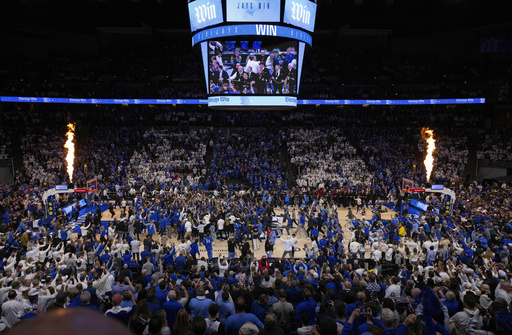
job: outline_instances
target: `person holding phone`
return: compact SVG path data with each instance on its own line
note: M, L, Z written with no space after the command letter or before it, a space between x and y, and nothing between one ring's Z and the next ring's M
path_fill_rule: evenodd
M385 297L386 298L390 298L392 293L393 295L394 293L394 297L397 298L401 296L401 288L399 279L397 276L393 276L391 279L391 286L390 284L386 290Z

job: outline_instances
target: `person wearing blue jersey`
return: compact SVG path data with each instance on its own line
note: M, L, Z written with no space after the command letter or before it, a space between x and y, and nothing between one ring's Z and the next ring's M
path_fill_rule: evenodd
M203 239L202 243L205 247L208 255L208 258L211 259L213 258L213 250L212 243L213 245L213 240L211 236L208 235Z
M173 242L172 242L170 247L168 248L166 248L163 261L163 265L166 267L167 267L174 264L175 262L176 249Z
M310 231L311 237L311 239L314 240L318 240L319 232L318 228L316 227L315 227Z
M154 235L155 231L155 226L154 222L149 222L151 223L145 223L144 225L146 226L147 230L147 234L151 236L152 235Z
M177 239L179 240L183 237L182 228L184 228L184 224L182 227L182 223L181 223L178 218L176 221L173 220L175 228L177 235Z
M200 255L198 243L200 241L196 238L190 245L190 253L194 260L194 263L197 259L197 255L198 257Z
M263 324L261 322L254 314L250 313L245 313L246 304L243 297L239 297L235 300L234 307L235 305L236 314L228 317L226 321L225 329L226 335L238 335L241 327L247 322L251 322L255 324L259 328L263 328Z
M6 212L7 213L4 213L2 217L2 221L4 225L8 226L10 222L10 214Z
M162 214L158 220L159 234L162 235L166 232L166 221L164 216Z

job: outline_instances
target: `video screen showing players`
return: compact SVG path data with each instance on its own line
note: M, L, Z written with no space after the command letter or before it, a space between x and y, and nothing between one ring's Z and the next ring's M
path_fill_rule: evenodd
M267 41L208 41L209 71L209 95L235 94L254 95L297 95L298 42L294 41L279 42Z

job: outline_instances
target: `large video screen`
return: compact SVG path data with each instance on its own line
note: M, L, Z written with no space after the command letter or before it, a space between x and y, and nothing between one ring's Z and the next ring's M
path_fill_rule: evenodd
M197 30L205 28L216 24L223 23L223 13L221 0L196 0L188 4L189 10L189 16L192 33Z
M299 27L312 32L314 31L315 22L317 5L309 0L286 0L285 5L284 18L283 22Z
M280 22L281 12L281 0L226 0L227 22Z
M208 41L208 84L209 95L285 95L296 96L298 91L298 75L301 63L298 58L298 42L293 40L283 41L273 41L248 40L244 41Z

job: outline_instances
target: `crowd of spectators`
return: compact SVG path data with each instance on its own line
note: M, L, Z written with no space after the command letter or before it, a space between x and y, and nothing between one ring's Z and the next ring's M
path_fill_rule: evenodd
M57 132L53 132L48 129L43 129L39 130L34 129L34 132L25 136L21 139L22 143L20 148L23 153L23 175L18 175L18 182L23 181L30 183L40 184L47 183L52 186L66 179L64 173L66 150L64 146L66 138Z
M152 129L145 131L142 135L142 141L144 144L140 150L135 150L130 160L130 164L134 167L131 178L157 184L167 183L178 179L177 174L184 173L184 178L189 185L198 185L202 176L203 178L203 184L206 173L204 157L206 153L208 142L208 132L204 129L193 129L187 132L167 129Z
M0 146L0 159L4 159L8 158L7 152L7 148L11 146L11 140L7 134L3 129L0 129L0 143L2 143Z
M171 149L188 151L198 146L203 157L211 140L213 151L217 146L213 130L201 130L199 138L189 127L202 126L208 123L238 128L243 134L248 128L239 128L244 125L258 126L265 124L285 130L269 130L269 137L265 139L272 145L272 158L268 163L281 172L273 176L272 185L277 185L280 177L287 184L303 184L311 175L303 168L321 156L335 161L327 169L315 167L315 171L333 177L340 174L330 173L341 164L351 164L360 172L366 166L375 180L381 180L389 174L396 174L391 185L389 180L385 182L394 189L403 177L411 178L422 184L424 148L425 144L420 135L419 127L404 128L407 117L421 124L432 124L438 137L434 174L435 180L454 181L467 177L466 166L469 154L467 139L478 133L478 159L511 160L507 155L508 127L502 130L482 129L475 131L468 129L482 122L483 113L475 107L440 108L424 107L410 108L377 107L303 108L287 117L275 112L229 113L197 109L191 114L186 113L188 109L141 106L111 108L92 106L77 106L73 116L78 123L76 174L74 179L82 182L95 176L106 181L114 174L116 179L129 173L127 165L133 166L132 155L152 155L159 145L150 149L140 135L151 129L150 124L157 122L163 126L173 126L162 131L167 132L184 122L184 129L177 132L186 137L192 136L185 149L178 139L172 143L178 147ZM23 153L21 168L17 173L19 178L52 184L66 181L63 141L65 130L62 120L70 120L70 111L58 104L53 111L50 105L13 105L2 114L5 134L19 133L25 135L14 145L12 140L5 141L2 151L10 155ZM376 160L389 160L390 170L385 169L378 163L371 163ZM219 130L219 145L225 145L228 135ZM313 127L296 130L293 125L308 123ZM317 150L319 156L303 154L313 149ZM105 168L105 163L109 165L118 164L124 168ZM340 123L340 128L324 128L333 123ZM152 136L151 141L162 141L161 136ZM218 171L207 176L214 179L218 178ZM52 128L51 123L62 124L62 128ZM111 129L114 124L127 126L122 128ZM400 171L400 165L408 166L406 172ZM287 155L282 155L281 148L288 149ZM26 117L29 110L33 114L33 118ZM447 129L442 124L456 125ZM426 113L420 115L417 111L425 109ZM103 126L90 128L98 122ZM99 107L103 117L97 117ZM43 144L43 150L34 149ZM21 152L14 149L18 146L22 147ZM288 179L293 170L293 180ZM404 135L409 141L401 141ZM242 178L242 184L250 181ZM374 171L372 165L380 167ZM395 130L394 125L403 127ZM87 172L82 168L87 164ZM196 181L200 175L194 174ZM332 129L327 132L319 129Z
M112 183L122 180L126 180L133 167L130 163L130 159L135 147L139 144L140 136L136 129L129 127L118 127L114 128L96 127L89 132L86 136L79 136L75 133L76 143L75 160L74 166L78 168L74 170L73 181L83 183L95 176L98 180Z
M477 60L468 60L464 62L442 63L435 54L413 54L391 53L385 48L366 49L361 47L345 47L333 46L331 41L318 40L312 48L312 55L307 62L301 80L306 84L301 89L302 94L309 98L320 98L329 99L333 98L354 99L420 99L453 98L461 96L468 97L481 97L486 95L484 83L489 79L486 75L485 64ZM335 54L337 57L327 57ZM324 50L331 50L327 54Z
M478 159L487 159L493 161L512 161L512 144L511 140L512 132L509 126L505 128L489 130L480 130L479 133L481 139L477 153Z
M436 149L434 152L434 165L436 168L431 177L431 180L436 181L450 181L459 180L466 176L462 175L466 172L466 166L468 162L468 156L469 152L467 144L467 135L462 131L456 131L451 129L449 134L435 133L436 143ZM418 141L418 150L426 155L427 143L423 138Z
M374 184L380 184L384 189L396 191L402 188L402 178L408 178L416 181L418 185L422 185L424 182L425 175L420 165L414 166L416 161L415 148L413 144L421 136L420 129L391 127L387 128L365 127L367 128L359 127L346 130L350 142L355 144L360 153L361 159L366 162L369 169L376 177Z
M251 129L227 129L218 129L212 141L213 147L213 158L209 167L210 173L208 177L209 184L214 188L219 188L227 184L247 184L252 188L259 190L283 189L287 188L288 179L286 173L286 167L282 159L282 154L281 150L282 142L280 134L272 130L261 129L257 130Z
M349 143L340 128L332 127L324 129L290 129L287 145L290 158L290 162L296 166L299 172L296 184L300 187L324 188L327 184L330 188L343 187L350 189L359 189L371 187L373 180L373 176L368 172L365 164L357 155L356 149Z
M511 129L481 129L486 113L480 106L364 106L300 107L288 114L277 111L214 111L194 106L78 106L34 104L4 104L0 116L0 158L7 154L19 161L14 185L0 185L0 331L31 324L27 320L54 310L90 309L117 321L136 334L185 335L252 335L509 334L512 329L512 207L512 187L505 182L477 184L466 179L470 138L477 132L477 158L495 161L512 161ZM150 45L106 49L93 54L60 53L41 60L1 56L0 87L2 95L25 96L118 98L204 98L205 92L201 55L192 51L187 37L171 43L155 39ZM486 96L489 78L484 64L473 60L441 62L439 55L396 54L388 50L338 47L320 38L306 55L300 94L308 98L378 99L461 98ZM452 213L446 210L450 198L429 194L415 195L429 206L426 212L413 214L401 189L403 177L422 185L426 180L422 161L426 145L419 130L427 125L435 129L436 146L433 181L455 182L456 199ZM77 207L67 216L61 209L81 199L75 193L54 196L51 216L41 197L46 188L71 181L66 171L64 142L67 122L77 123L73 182L80 187L92 178L98 181L98 194L88 199L88 211L80 222ZM497 102L506 102L511 97L508 78L498 84ZM214 248L217 239L227 240L227 251ZM389 208L397 211L389 220L381 217ZM274 253L275 244L283 245L283 256ZM306 235L304 247L296 242L302 232ZM109 206L110 220L102 218L104 207ZM346 217L339 216L340 208L349 209ZM276 228L276 211L283 213ZM266 256L254 257L263 248ZM115 219L114 207L122 215Z
M110 182L110 175L123 176L129 173L127 165L134 166L130 161L133 155L151 155L156 148L149 149L141 136L157 121L168 132L179 127L178 133L187 137L192 136L185 149L178 139L172 143L178 149L188 151L198 146L202 156L212 140L212 152L216 145L215 133L220 133L219 145L225 145L228 134L211 130L224 125L243 133L250 127L265 125L270 126L269 135L265 140L272 144L272 158L268 163L281 172L272 176L272 185L277 185L280 177L288 185L303 184L311 176L301 179L300 175L308 173L303 167L310 164L317 156L306 155L302 152L324 147L328 150L319 150L318 155L326 157L335 161L333 166L340 166L343 154L343 164L352 164L358 171L368 168L373 179L380 180L405 165L408 171L396 172L392 188L399 184L402 177L415 179L418 184L422 184L424 149L425 144L420 135L420 127L405 127L407 118L413 119L413 124L431 125L439 137L437 141L438 150L434 154L436 162L433 175L436 180L451 181L468 178L466 168L469 155L468 138L473 138L477 145L477 158L495 160L510 160L507 154L508 128L502 130L484 129L472 130L471 128L483 122L483 111L475 107L359 107L353 106L316 108L312 107L302 107L295 113L286 116L278 112L226 113L199 108L167 108L151 106L115 107L87 106L77 106L73 110L73 122L77 122L77 155L75 167L75 179L82 182L95 176ZM2 116L3 132L8 135L1 149L11 157L22 155L17 173L18 178L51 184L67 182L63 146L66 120L71 120L70 110L61 105L27 104L7 104ZM379 170L373 170L372 161L376 159L389 160L391 168L388 172L378 162ZM189 131L190 127L209 125L217 125L212 129L200 131L200 136L193 135L197 130ZM332 177L337 175L331 167L326 169L315 167L316 171ZM105 169L106 162L110 165L117 164L125 168ZM17 143L12 141L14 133L24 134ZM304 123L309 126L298 131L293 127ZM216 172L204 177L218 178ZM330 128L330 124L340 124L339 128ZM160 141L159 136L153 136L151 141ZM62 124L60 128L53 128L51 124ZM249 180L243 178L239 182L249 184ZM126 127L112 129L115 124ZM316 137L318 133L323 134L321 139ZM294 132L304 133L295 137ZM44 144L41 150L34 149ZM27 117L29 111L34 118ZM404 135L408 141L401 141ZM330 151L336 154L330 158ZM196 181L200 175L194 174ZM327 132L319 129L332 129ZM188 110L195 111L189 115Z
M22 96L119 98L206 98L204 71L196 65L201 63L201 54L190 49L188 38L175 38L172 42L156 39L149 45L135 45L129 48L120 47L103 49L95 53L61 52L57 55L49 54L46 60L28 59L24 57L3 57L0 68L2 79L0 86L7 95ZM465 60L441 61L438 54L413 54L395 53L382 48L342 47L332 44L332 40L319 37L305 59L301 81L306 85L302 85L300 95L306 98L377 99L423 99L485 97L488 80L483 62L475 57ZM503 101L509 90L505 83L499 87L499 99Z
M323 127L237 128L241 115L226 115L223 128L124 126L141 115L138 110L119 119L120 126L78 126L75 179L78 184L94 176L99 182L98 206L111 199L124 211L121 220L101 221L101 213L92 215L73 233L74 218L61 214L47 221L41 198L44 180L50 185L67 181L64 159L64 121L60 131L45 126L46 120L24 120L29 126L20 136L20 150L26 163L15 184L0 186L2 222L2 327L11 328L23 320L53 309L81 307L99 311L119 321L138 334L198 333L219 334L255 334L261 332L316 334L330 333L345 334L432 333L432 326L442 333L472 334L475 330L503 334L509 326L510 256L509 249L511 190L508 185L458 184L453 216L445 212L446 198L430 195L419 198L438 211L418 216L409 214L406 207L397 206L398 213L392 220L381 220L382 203L393 205L403 177L423 181L422 167L412 168L415 155L422 150L420 127L399 127L405 115L359 107L360 121L356 120L356 109L347 109L343 117L328 109L321 114L305 109L289 121L313 119ZM434 173L452 178L463 175L467 146L466 133L442 128L437 134L438 154ZM229 259L213 258L214 241L228 238ZM285 230L295 232L307 231L308 239L303 249L293 237L282 236ZM271 215L277 208L285 210L284 226L274 227ZM55 199L57 209L77 200L76 195L62 195ZM7 126L24 118L22 110L7 112ZM338 215L337 206L358 209L346 220ZM279 119L279 114L261 112L250 117L257 124L267 116ZM297 170L297 187L290 186L288 163ZM261 239L268 258L254 259ZM143 123L155 118L166 120L165 112L154 111ZM284 244L284 258L272 252L274 244ZM198 119L219 118L219 114L196 112ZM66 119L67 113L57 110L49 119ZM347 128L326 126L338 120ZM458 121L464 124L473 122L473 115ZM367 207L373 212L363 217L359 212ZM85 118L91 111L76 111ZM444 116L431 112L441 120Z
M163 98L196 98L204 96L203 86L199 85L203 79L203 72L194 64L200 64L200 54L183 46L188 44L186 39L181 40L177 39L172 44L164 43L156 43L152 46L141 46L130 48L113 48L90 54L74 53L68 52L50 56L44 60L37 60L24 57L6 58L1 70L2 76L2 91L8 95L58 97L83 97L112 98L116 97Z
M58 217L50 222L39 220L41 214L25 202L16 210L3 206L3 236L2 327L9 328L24 320L55 309L89 308L121 322L136 334L172 334L189 331L216 334L254 334L263 332L323 334L327 330L341 334L431 333L433 328L443 334L470 334L477 330L501 334L510 327L509 292L512 287L509 261L510 205L510 188L506 185L475 185L457 188L458 198L454 214L431 212L417 217L400 212L391 220L379 219L379 209L368 200L356 206L374 208L373 215L365 221L350 217L348 222L354 224L347 231L340 229L338 214L332 204L332 193L305 192L307 196L297 217L297 225L307 225L311 240L300 254L293 238L282 238L267 217L273 204L251 193L244 193L234 190L189 192L183 189L134 198L133 205L120 222L108 223L108 229L93 219L76 235L71 234L66 218ZM251 248L247 241L260 236L265 231L265 250L274 243L283 243L297 249L295 257L278 257L268 249L270 257L255 259L253 253L258 247ZM212 258L212 244L216 238L227 238L230 258ZM14 194L6 187L2 187L2 199L12 199ZM199 253L198 244L204 245L208 258ZM428 202L438 210L443 206L434 199ZM38 190L20 190L22 198Z
M501 79L498 84L497 95L497 102L502 103L509 103L511 100L512 96L512 92L510 89L510 84L512 77L512 66L506 65L508 66L507 70L502 73L506 75L506 77Z

